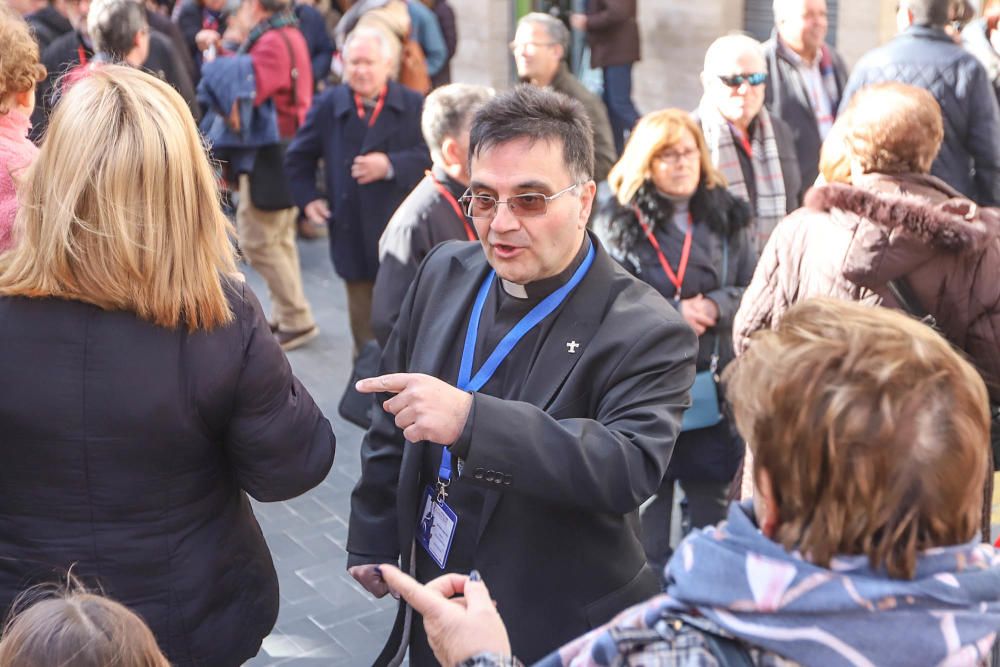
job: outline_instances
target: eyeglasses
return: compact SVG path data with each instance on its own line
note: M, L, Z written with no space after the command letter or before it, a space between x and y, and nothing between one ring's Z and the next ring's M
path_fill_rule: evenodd
M674 151L662 151L654 155L652 160L670 166L675 166L696 157L700 157L700 150L694 148L678 152Z
M755 73L746 73L731 75L718 75L720 80L726 85L733 88L740 87L743 83L747 83L751 86L757 86L766 82L768 77L768 72L757 72Z
M530 46L536 49L541 47L556 46L556 43L552 42L515 42L513 41L508 44L509 49L513 52L519 49L524 49Z
M539 217L547 212L547 203L578 187L584 183L576 183L550 196L546 196L540 193L526 193L509 197L505 202L489 195L478 195L467 193L460 198L467 216L476 219L492 219L496 214L500 204L506 204L511 214L518 217Z

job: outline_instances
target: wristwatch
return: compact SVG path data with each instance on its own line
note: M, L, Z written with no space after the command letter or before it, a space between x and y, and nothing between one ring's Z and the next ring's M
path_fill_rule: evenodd
M523 665L516 657L487 652L483 652L472 656L461 662L455 667L523 667Z

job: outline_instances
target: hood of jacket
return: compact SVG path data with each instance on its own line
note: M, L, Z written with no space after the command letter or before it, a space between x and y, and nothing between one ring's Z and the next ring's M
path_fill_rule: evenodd
M995 209L981 208L940 180L930 175L910 174L892 176L869 174L853 185L827 184L810 189L805 199L805 208L829 214L835 223L854 228L853 239L843 267L843 275L854 283L873 289L907 274L940 253L972 253L982 250L988 241L1000 232L1000 213Z

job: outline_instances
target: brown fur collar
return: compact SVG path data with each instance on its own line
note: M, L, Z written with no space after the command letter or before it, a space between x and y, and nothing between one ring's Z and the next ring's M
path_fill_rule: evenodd
M969 200L948 197L952 192L939 192L938 204L925 196L857 187L836 183L813 187L806 195L804 204L808 208L825 212L835 208L857 215L888 229L903 228L911 235L932 247L952 252L960 252L979 247L991 236L995 235L1000 216L994 211L979 208Z

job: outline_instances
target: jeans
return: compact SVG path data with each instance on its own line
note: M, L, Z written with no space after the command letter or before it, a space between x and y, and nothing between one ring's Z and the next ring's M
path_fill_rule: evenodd
M614 138L616 150L619 155L623 152L626 136L632 129L640 116L633 103L631 97L632 89L631 64L603 67L603 100L607 108Z

